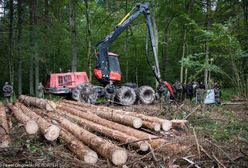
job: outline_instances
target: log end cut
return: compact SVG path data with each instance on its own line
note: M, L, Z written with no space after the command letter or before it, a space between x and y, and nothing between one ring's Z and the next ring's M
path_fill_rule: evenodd
M39 128L39 127L36 121L34 120L30 120L26 122L25 127L26 132L31 135L34 134L36 134L38 132Z
M91 150L90 150L85 154L84 159L84 160L86 163L95 164L97 162L98 158L98 157L97 153Z
M59 127L55 125L51 125L46 131L45 136L44 134L45 138L49 141L53 141L56 140L59 136L60 132L60 128Z
M10 140L9 142L9 140L5 140L1 142L0 143L0 148L5 148L9 147Z
M149 146L148 142L144 141L140 141L142 142L139 142L140 150L144 152L148 151L149 150Z
M112 163L116 165L122 165L126 163L128 156L128 155L126 151L127 150L120 149L116 150L112 153Z
M169 131L172 127L172 122L168 120L164 120L162 123L162 129L165 131Z
M159 124L154 124L154 131L158 132L159 131L161 130L161 125Z
M139 118L135 118L133 121L133 127L138 129L139 128L141 127L143 123L142 121L143 120Z

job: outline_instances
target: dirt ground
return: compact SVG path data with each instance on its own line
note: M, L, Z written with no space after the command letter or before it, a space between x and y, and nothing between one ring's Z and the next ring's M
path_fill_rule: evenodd
M164 137L180 144L188 147L184 150L173 153L166 148L166 145L147 153L141 153L130 149L128 162L123 167L155 167L183 168L190 167L233 167L237 168L248 167L248 107L232 106L204 106L191 104L187 102L182 104L174 104L169 106L156 104L152 105L134 105L129 107L117 106L112 106L115 108L142 113L152 116L158 116L170 119L187 119L189 122L189 128L185 131L170 131L169 133L161 132L159 136ZM56 142L50 143L40 136L31 137L26 135L21 125L17 123L13 116L12 121L11 136L12 142L10 148L6 149L0 149L0 167L6 167L12 164L17 167L102 167L114 167L110 162L105 159L100 157L96 165L89 165L78 159L69 151L64 147L65 145L60 139Z

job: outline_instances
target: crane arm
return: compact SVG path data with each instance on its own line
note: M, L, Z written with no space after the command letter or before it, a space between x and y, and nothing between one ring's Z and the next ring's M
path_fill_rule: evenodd
M149 33L152 49L153 54L155 62L155 67L154 74L157 80L162 81L160 80L161 76L160 73L159 66L156 49L155 44L154 32L153 31L148 4L149 3L142 4L138 3L121 21L116 27L115 30L108 35L101 41L96 45L99 49L99 59L98 63L100 68L102 72L102 80L108 81L109 79L109 75L110 71L109 69L108 50L109 46L113 43L124 30L141 14L143 13L144 14Z

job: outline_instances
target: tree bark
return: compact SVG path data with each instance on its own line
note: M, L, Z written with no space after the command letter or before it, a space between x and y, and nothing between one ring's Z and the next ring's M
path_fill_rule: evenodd
M34 66L33 68L34 58L34 46L33 37L34 15L34 2L33 0L29 0L29 48L30 52L29 59L29 93L30 95L34 95L34 81L33 76L34 74L33 75Z
M129 75L129 74L128 70L129 72L129 66L128 51L128 28L126 29L125 40L125 57L126 63L125 67L126 65L126 70L125 75L126 73L126 79L124 80L129 81L128 79ZM125 2L125 9L127 15L128 12L128 4L127 0Z
M55 113L48 113L47 115L51 118L57 120L61 125L63 127L69 131L75 136L78 138L85 144L105 158L109 159L113 164L117 165L121 165L126 163L128 155L127 156L127 152L125 149L121 148L114 144L104 139L99 137L88 131L71 122L67 119Z
M32 97L30 96L20 95L18 98L20 102L24 103L25 105L29 106L31 105L39 108L44 109L48 111L54 111L56 108L56 104L53 102L45 99Z
M107 112L103 111L97 107L95 107L95 110L90 110L90 112L95 114L98 115L98 116L108 120L112 121L129 126L136 128L140 128L142 125L142 120L139 118L131 116L125 115L120 114L115 112ZM73 109L71 108L61 106L60 109L64 110Z
M23 61L21 60L23 59L21 49L22 47L21 46L22 30L23 14L23 8L22 4L23 2L22 0L18 0L18 19L17 28L18 33L17 37L18 49L17 53L18 57L18 95L21 95L22 93L22 64Z
M18 121L23 124L26 132L31 135L37 133L39 129L37 122L29 117L25 114L19 109L16 106L9 104L7 105L10 110L11 110Z
M113 115L114 114L118 116L118 114L123 116L127 116L137 118L144 120L142 125L143 127L144 121L146 121L144 126L145 128L154 129L154 123L159 123L164 131L169 131L171 128L171 121L164 119L160 119L162 118L148 116L141 114L133 112L129 112L121 110L117 110L110 108L106 107L96 106L89 104L83 103L79 103L74 101L62 100L66 103L67 103L79 106L85 108L79 110L84 110L86 109L91 112L96 114L97 116L99 112L100 113L104 113L104 115L109 116ZM99 115L101 118L102 116ZM109 120L110 119L106 118L107 119Z
M9 57L8 59L9 63L8 61L9 73L9 80L12 86L14 85L14 70L13 61L14 57L13 59L14 54L13 49L13 23L14 7L13 0L10 0L9 3Z
M97 162L98 158L98 156L96 152L92 150L81 142L81 141L77 140L79 139L77 138L69 132L64 129L62 129L60 133L60 138L64 140L68 149L72 152L80 159L86 162L86 163L95 164Z
M210 0L207 0L207 8L206 23L206 30L208 31L210 24L209 16L211 8L211 4ZM205 47L205 65L208 65L209 63L209 39L207 36ZM207 91L208 87L208 68L205 68L204 75L204 82L205 88Z
M92 113L89 107L94 105L86 104L90 106L84 106L83 103L76 102L74 101L65 100L63 101L67 103L62 105L66 111L70 112L70 113L86 119L93 122L98 123L107 127L118 130L131 136L144 140L148 140L149 144L154 148L156 148L160 146L165 143L166 143L166 141L162 139L157 139L158 137L154 135L143 132L130 127L124 126L118 123L113 122L99 117ZM70 105L73 105L73 109L71 108L65 108L66 106L71 107ZM84 109L87 108L88 110L88 111Z
M98 124L85 119L79 117L75 115L70 114L70 112L66 111L64 112L60 110L57 110L59 113L67 116L74 120L78 123L87 128L89 128L100 133L118 141L124 143L129 143L133 148L142 150L143 151L147 151L149 148L148 143L144 141L136 142L140 140L139 139L121 132L116 129L112 129L108 127L103 126L102 124Z
M90 16L88 0L84 0L86 9L85 16L86 14L86 19L87 31L86 35L87 43L87 54L88 62L89 76L91 82L92 80L92 72L91 57L91 44L92 46L91 42L92 44L91 40L92 42L91 35L91 23Z
M78 1L74 0L70 0L69 4L70 14L70 19L69 17L70 23L71 40L71 70L72 72L76 72L77 70L77 52L76 35L76 11L75 13L76 9L76 2Z
M6 111L4 106L1 102L0 105L0 148L5 148L9 146L10 141L9 132L9 128L7 118Z
M24 105L20 103L16 103L15 105L23 111L26 115L32 119L34 119L38 124L41 131L44 136L48 141L52 141L56 140L59 136L60 132L60 128L59 127L55 125L50 123L44 119L42 117L38 115L30 109Z

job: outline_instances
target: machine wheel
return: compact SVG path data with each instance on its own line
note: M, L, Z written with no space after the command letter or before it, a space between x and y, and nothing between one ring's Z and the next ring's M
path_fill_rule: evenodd
M136 99L136 94L134 90L134 89L131 88L126 86L122 86L121 88L117 90L117 92L116 97L119 102L123 105L130 105L134 104L134 103Z
M83 85L80 91L79 100L82 102L90 103L92 104L96 104L99 94L98 94L96 86L95 86L91 84L83 84Z
M138 97L141 102L141 103L146 104L150 104L154 101L155 97L155 92L153 88L149 86L141 86L140 88L139 86L137 93Z
M82 88L84 84L81 84L79 85L73 89L72 90L72 98L75 100L80 101L80 93Z

